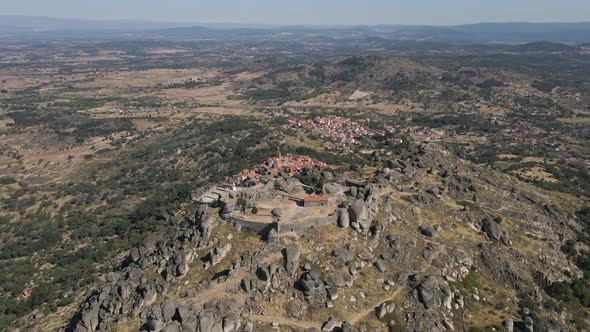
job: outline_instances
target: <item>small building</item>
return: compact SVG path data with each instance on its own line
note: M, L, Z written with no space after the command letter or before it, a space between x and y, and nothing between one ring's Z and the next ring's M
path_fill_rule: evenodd
M303 199L303 206L306 207L325 206L328 204L328 199L327 197L317 196L308 196Z
M24 300L28 299L32 294L32 289L28 289L24 291L21 294L21 299Z

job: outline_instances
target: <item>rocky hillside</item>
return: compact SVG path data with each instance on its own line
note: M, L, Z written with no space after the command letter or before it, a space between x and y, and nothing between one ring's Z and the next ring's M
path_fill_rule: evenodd
M410 331L525 331L590 330L590 92L590 58L586 49L547 42L516 45L444 45L433 41L395 41L384 37L394 32L383 26L377 36L368 28L316 30L294 27L284 35L273 29L215 32L219 37L180 40L159 35L64 39L53 31L51 41L13 40L0 49L0 325L0 331L274 331L279 330Z
M254 79L249 82L236 85L235 89L239 94L239 98L246 99L253 103L265 105L282 104L290 102L305 102L331 104L351 103L359 105L371 105L382 102L398 104L411 103L423 104L426 109L454 108L474 105L489 98L492 90L496 88L507 87L511 84L518 86L530 81L530 77L524 77L519 71L512 68L504 68L493 62L467 64L463 62L456 68L452 58L421 57L414 59L410 57L364 57L351 57L330 62L299 65L279 65L277 69L272 66L265 75Z
M198 204L182 209L186 219L172 238L149 233L140 246L131 250L118 269L108 274L100 287L90 293L68 325L62 328L68 331L140 330L145 331L270 331L274 330L371 331L422 331L482 330L563 331L580 326L575 316L578 311L561 309L547 292L549 285L577 280L583 274L560 248L582 230L575 214L581 201L565 195L558 196L489 169L461 160L452 152L435 143L405 151L397 155L373 153L369 165L359 172L345 172L337 176L327 172L316 175L340 205L331 213L332 223L292 232L270 227L258 234L223 217L228 211L239 208L229 203L233 194L221 194L218 201L208 205ZM259 195L273 197L291 190L270 184L261 187ZM43 319L29 329L43 330ZM330 189L344 187L342 194Z
M323 106L351 102L357 105L371 105L382 102L395 104L416 103L423 105L426 110L449 109L461 108L466 109L489 103L495 106L511 107L528 104L522 98L536 97L559 102L567 107L572 106L572 96L587 98L586 74L576 68L586 68L587 58L575 54L549 53L554 44L546 43L538 43L510 47L485 49L465 49L463 54L403 54L384 57L360 56L333 59L329 61L300 64L270 63L265 67L256 67L261 70L266 74L235 86L236 97L261 105L272 105L306 101L313 104L323 102ZM531 53L540 48L547 48L548 53Z
M241 86L242 97L251 99L258 102L301 100L306 100L324 93L336 92L341 100L346 100L352 96L356 90L366 92L373 98L391 98L416 97L419 90L432 90L442 88L443 84L440 79L441 71L435 67L422 65L412 61L395 58L353 57L326 63L320 63L288 67L282 66L278 69L272 70L265 75L252 81L249 85Z

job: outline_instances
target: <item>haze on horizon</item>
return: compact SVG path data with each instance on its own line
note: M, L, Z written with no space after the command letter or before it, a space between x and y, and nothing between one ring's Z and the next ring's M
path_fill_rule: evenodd
M22 0L15 1L0 0L2 15L17 15L80 19L125 19L174 22L230 23L269 24L347 25L366 24L411 24L444 25L484 22L567 22L590 21L590 0L497 0L491 1L475 0L321 0L170 0L164 2L160 0Z

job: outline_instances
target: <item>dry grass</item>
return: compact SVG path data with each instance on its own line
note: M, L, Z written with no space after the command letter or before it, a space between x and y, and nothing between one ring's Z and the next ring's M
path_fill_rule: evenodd
M563 118L557 119L561 122L571 124L590 124L590 117L573 117L571 118Z

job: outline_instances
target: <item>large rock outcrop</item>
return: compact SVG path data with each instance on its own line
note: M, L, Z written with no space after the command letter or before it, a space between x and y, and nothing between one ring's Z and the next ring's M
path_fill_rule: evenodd
M294 275L297 269L298 269L300 257L301 254L299 246L295 244L292 244L285 248L284 251L285 268L288 274L293 275Z
M372 221L369 213L369 209L366 202L363 200L359 199L354 201L348 210L349 214L350 224L352 228L357 229L364 230L368 229L371 225Z

